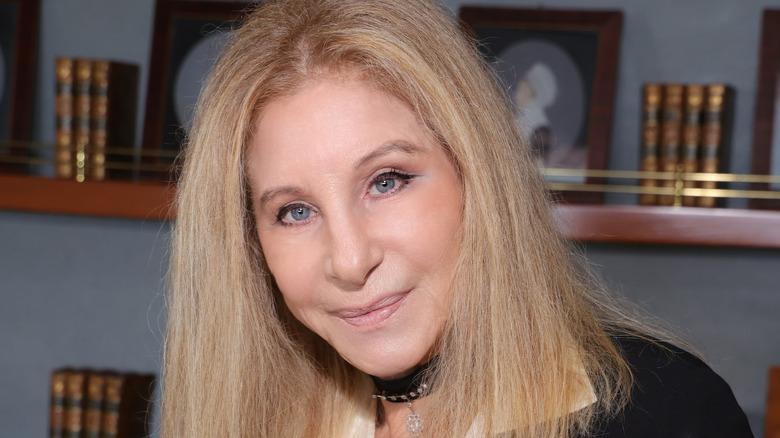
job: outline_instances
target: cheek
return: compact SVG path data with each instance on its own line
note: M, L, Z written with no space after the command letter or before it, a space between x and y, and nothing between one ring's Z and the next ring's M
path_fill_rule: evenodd
M447 179L443 186L447 189L430 193L425 200L425 208L421 209L418 221L426 233L430 234L433 238L438 239L439 249L444 250L458 245L460 241L460 232L462 220L462 197L459 182L455 177Z
M285 302L290 310L297 316L300 310L312 300L315 279L313 275L315 271L313 258L310 252L290 250L297 247L288 243L277 242L272 239L263 239L261 234L260 240L266 262L273 277L282 294Z
M425 267L429 274L436 274L440 273L447 277L450 273L452 263L457 255L460 243L461 213L462 208L460 191L454 189L445 191L432 191L416 200L415 205L408 208L400 224L395 225L399 236L403 236L405 247L404 252L412 258L418 267Z

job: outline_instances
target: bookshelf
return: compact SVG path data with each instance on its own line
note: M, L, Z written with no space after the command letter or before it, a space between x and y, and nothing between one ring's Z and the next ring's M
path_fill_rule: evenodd
M618 205L559 205L555 207L559 227L568 238L583 242L606 242L610 243L715 246L780 249L780 211L736 209ZM174 186L160 183L102 182L83 182L26 176L0 174L0 209L32 212L156 220L167 220L176 217L173 210Z
M645 244L716 246L757 248L780 248L780 211L750 210L741 209L615 205L560 205L555 208L559 225L564 234L570 238L584 242L599 242Z
M77 182L73 180L56 179L28 176L0 174L0 209L46 213L128 218L154 220L164 220L171 217L174 192L174 186L159 183L140 183L113 181L89 182Z

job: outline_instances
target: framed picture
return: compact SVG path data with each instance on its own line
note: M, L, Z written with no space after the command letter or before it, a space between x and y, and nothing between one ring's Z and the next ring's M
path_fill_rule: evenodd
M757 85L753 135L753 147L751 172L756 175L769 175L780 176L780 9L768 9L763 12ZM780 209L780 200L760 199L751 199L750 208ZM769 190L780 191L780 183L756 183L752 188L756 190Z
M17 158L29 155L29 149L12 141L26 141L31 139L35 63L37 47L38 29L39 0L0 0L0 172L23 172L27 167Z
M240 2L193 0L157 0L156 6L143 134L143 150L141 172L141 178L176 177L168 173L157 170L171 164L179 152L191 126L193 112L203 83L229 36L230 31L240 25L242 15L252 3L247 1ZM143 171L152 167L154 171Z
M622 12L614 10L576 10L464 7L458 12L461 20L479 41L481 50L500 78L515 111L518 125L544 167L577 170L605 170L610 137L622 20ZM602 192L564 191L559 193L566 202L599 203L603 201ZM601 179L574 175L548 178L550 182L601 184Z

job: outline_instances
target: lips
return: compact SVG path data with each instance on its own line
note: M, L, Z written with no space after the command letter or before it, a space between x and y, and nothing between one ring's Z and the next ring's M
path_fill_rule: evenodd
M390 318L402 305L409 292L407 291L402 293L396 294L379 300L367 306L358 308L343 309L336 312L337 316L349 324L354 326L363 328L375 326Z

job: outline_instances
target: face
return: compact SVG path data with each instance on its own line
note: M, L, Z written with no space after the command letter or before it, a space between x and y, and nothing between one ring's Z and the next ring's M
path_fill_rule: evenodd
M461 183L452 162L440 144L421 127L414 112L403 102L356 79L316 80L294 94L270 102L260 116L247 152L250 184L260 243L268 265L290 311L297 319L335 348L344 359L363 371L382 378L400 377L430 358L445 321L450 297L450 283L459 247L462 204Z

